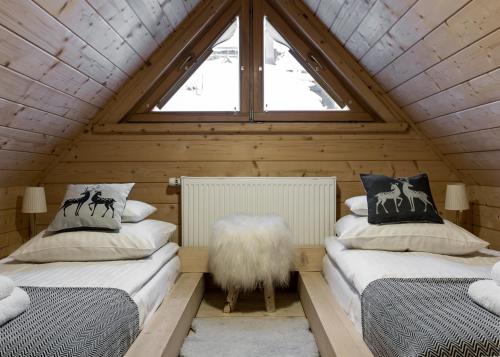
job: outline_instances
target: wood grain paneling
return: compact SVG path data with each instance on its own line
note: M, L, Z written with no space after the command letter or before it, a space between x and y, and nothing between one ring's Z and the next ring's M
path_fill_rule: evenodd
M206 142L201 141L169 142L135 141L128 141L124 143L119 141L109 142L81 142L73 147L64 159L68 161L87 162L111 161L115 162L126 161L170 162L175 161L187 162L230 161L294 161L313 160L322 161L355 160L359 157L359 153L363 153L363 160L377 160L381 158L388 160L404 160L410 157L416 160L437 160L437 156L420 140L394 141L390 140L378 141L342 141L342 146L337 142L315 141L313 146L310 142L296 141L278 142L266 141L259 142L253 141L241 141L237 137L221 141Z
M362 58L366 53L396 22L402 16L408 11L417 0L378 0L373 6L346 43L345 46L356 59Z
M0 98L0 125L4 127L14 128L30 132L65 138L71 138L77 135L83 128L85 124L40 110Z
M100 108L110 101L119 90L149 59L166 37L176 28L200 0L176 0L159 2L155 0L139 1L115 0L35 0L2 0L0 7L0 126L0 186L34 184L44 169L68 146Z
M86 74L112 90L117 90L129 77L110 61L53 17L31 1L3 0L0 9L0 23L13 32L40 48Z
M420 0L396 22L392 28L360 59L360 63L364 65L370 74L376 74L390 63L397 58L436 27L438 26L470 0L444 1Z
M113 92L99 83L70 66L48 53L44 51L5 28L0 26L0 63L4 66L24 75L82 100L100 107L111 98Z
M377 173L389 175L407 176L426 171L431 177L433 194L441 209L447 182L458 179L413 132L392 134L387 139L384 134L318 135L173 135L112 135L88 134L81 137L79 143L72 148L49 173L44 180L50 212L39 220L39 230L49 223L63 196L66 183L137 182L130 197L149 201L160 209L154 217L180 223L179 199L180 189L167 189L168 178L182 176L337 176L338 188L338 213L343 215L347 212L342 203L348 197L363 193L363 188L359 180L359 173Z
M500 187L478 186L471 186L468 191L469 195L469 198L473 204L471 208L473 220L473 232L491 243L492 248L500 250Z
M93 48L128 75L133 75L135 72L144 62L141 58L130 46L86 1L76 0L35 0L33 1L74 33L89 46Z
M86 0L105 20L139 55L146 62L159 45L154 38L131 7L127 4L126 0Z
M24 189L23 187L11 187L7 188L0 188L0 258L3 258L19 247L27 236L28 221L28 217L21 213L22 196Z
M499 36L493 32L492 36L484 38L484 41L477 41L498 28L498 18L500 14L500 3L495 1L481 0L470 2L441 24L417 43L377 74L375 78L384 85L386 89L391 89L436 64L442 62L445 67L439 66L443 68L454 67L463 68L466 72L468 67L481 69L481 63L476 62L485 54L482 50L495 43ZM444 71L436 73L432 71L428 74L434 79L434 75L449 76L449 81L453 81L453 72ZM468 63L460 63L466 55L470 55L469 60L477 56L475 60ZM475 45L471 48L461 51L460 55L449 57L470 44ZM494 63L494 59L486 55L486 62ZM457 75L457 83L461 82L461 77ZM450 42L450 38L457 39ZM436 85L441 85L438 80ZM442 84L441 89L446 87Z
M126 0L129 5L137 15L145 26L155 39L157 43L162 44L165 39L174 31L172 26L161 9L158 2L155 0L148 0L140 1Z
M457 165L462 178L470 183L500 186L498 166L493 164L493 160L500 161L498 130L500 126L500 45L500 2L483 0L440 1L424 0L406 1L377 0L363 18L349 17L349 23L344 25L349 29L356 28L349 39L345 41L345 31L332 25L345 6L344 1L307 1L308 6L316 11L316 15L341 42L345 42L345 47L385 91L411 118L450 160Z
M357 25L367 14L376 1L374 0L351 0L345 2L336 17L330 29L337 37L341 43L345 43L351 36Z
M55 154L60 154L63 148L67 146L70 141L66 139L12 128L0 126L0 148L12 151L20 151L32 153Z

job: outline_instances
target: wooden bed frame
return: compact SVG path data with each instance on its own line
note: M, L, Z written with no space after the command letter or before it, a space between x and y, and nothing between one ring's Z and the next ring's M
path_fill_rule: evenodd
M127 353L125 357L138 357L142 356L159 357L177 357L183 342L189 331L191 323L196 314L202 300L205 288L204 274L208 272L208 253L206 249L200 248L181 248L179 254L182 266L182 272L169 295L164 299L162 304L142 331ZM331 293L327 284L321 273L323 259L325 252L324 247L311 246L296 248L295 270L299 272L299 295L305 314L308 319L322 357L368 357L372 355L362 338Z

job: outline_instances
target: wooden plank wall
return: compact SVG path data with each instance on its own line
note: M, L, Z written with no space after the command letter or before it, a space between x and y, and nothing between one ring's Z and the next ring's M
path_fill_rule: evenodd
M79 143L68 152L44 180L50 213L39 218L39 230L49 223L62 198L66 183L120 182L137 182L131 197L154 203L159 209L156 217L180 224L179 191L166 191L168 177L189 176L338 176L339 214L343 215L347 212L342 202L348 197L365 192L359 181L359 173L369 172L405 176L427 171L432 179L432 189L441 209L443 205L446 183L456 178L419 136L411 132L396 134L323 135L186 135L182 136L164 135L85 135Z
M0 258L1 258L9 254L20 246L27 237L29 221L27 216L21 213L22 195L25 187L11 187L7 188L0 188Z
M42 172L72 140L89 121L135 72L145 65L151 55L200 0L142 1L120 0L0 0L0 121L0 187L29 185L35 183Z
M500 2L485 0L458 0L454 1L412 0L304 0L307 4L353 56L413 120L459 171L468 184L484 186L500 186L500 20ZM499 215L492 213L500 204L489 201L488 205L480 204L473 206L479 210L473 213L476 232L487 238L494 237L500 241ZM481 188L482 192L497 192L492 188ZM496 218L495 233L489 221Z
M488 240L492 245L491 247L500 251L500 187L480 186L471 186L469 189L469 198L471 199L472 205L470 214L472 217L472 231L484 239Z

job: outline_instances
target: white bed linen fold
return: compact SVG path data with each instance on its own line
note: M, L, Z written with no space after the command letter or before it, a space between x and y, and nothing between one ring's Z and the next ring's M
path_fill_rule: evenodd
M496 282L496 284L500 286L500 261L493 266L491 273L491 279Z
M500 286L496 284L494 280L481 280L475 282L469 286L468 293L471 298L478 304L484 308L497 315L500 316Z
M15 287L14 282L9 278L5 276L0 276L0 300L1 300L11 295L11 294Z
M27 293L21 288L15 287L10 295L4 299L0 300L0 326L16 317L22 313L27 309L30 304L30 299Z
M496 262L500 261L500 257L481 255L470 257L463 256L457 257L429 253L411 252L394 252L370 250L347 249L333 237L329 237L325 241L327 253L330 258L338 266L346 280L354 287L359 295L372 281L383 278L484 278L489 279L492 267Z
M361 316L361 303L360 296L352 285L343 277L342 273L332 260L326 255L323 259L323 275L329 286L330 290L348 317L353 323L356 329L360 334L362 333Z
M139 307L140 324L141 327L149 321L164 299L168 294L175 283L180 273L181 265L179 256L175 256L159 271L156 273L148 283L133 296L133 299Z
M161 248L147 258L134 260L83 262L61 262L34 264L23 263L17 262L10 258L0 259L0 274L11 278L17 286L58 287L97 287L121 289L128 293L138 306L140 315L140 323L141 329L144 322L159 304L165 295L169 291L176 279L180 271L180 262L176 254L179 248L177 244L171 242Z

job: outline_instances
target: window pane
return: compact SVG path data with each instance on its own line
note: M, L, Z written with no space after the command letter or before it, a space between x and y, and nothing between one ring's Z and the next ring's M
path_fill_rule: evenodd
M239 22L237 17L236 20L217 42L209 56L173 96L167 102L162 108L155 107L153 111L171 112L224 111L240 111L240 85L239 56Z
M341 108L314 79L292 54L291 47L266 19L265 17L264 22L264 111L329 111L350 110L347 106Z

